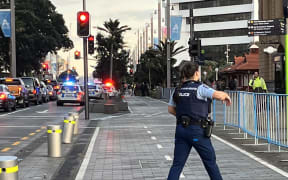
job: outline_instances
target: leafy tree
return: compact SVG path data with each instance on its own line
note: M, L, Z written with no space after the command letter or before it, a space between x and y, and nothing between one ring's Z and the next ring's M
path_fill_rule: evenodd
M123 38L123 33L131 29L125 25L120 27L120 23L118 19L115 20L109 19L109 21L104 22L104 28L98 27L99 30L108 34L105 38L104 34L98 33L96 37L96 42L97 46L96 48L97 54L97 58L99 62L95 69L96 71L95 75L103 79L109 79L110 69L110 61L112 57L113 68L112 71L113 75L113 79L116 83L116 87L120 87L121 81L123 81L128 74L127 71L127 65L129 61L130 53L123 49L125 45Z
M16 31L17 71L17 75L30 74L33 72L38 72L44 57L46 56L48 52L55 52L63 48L66 50L73 48L73 42L69 38L67 34L68 30L66 26L62 15L56 12L56 8L51 2L50 0L34 0L26 1L16 0L15 5ZM7 51L1 48L0 51L0 59L3 62L8 62L5 56L1 55ZM9 47L9 43L2 41L0 41L1 46Z
M166 86L167 72L167 40L164 42L161 41L160 45L156 45L156 49L151 49L147 50L144 54L141 55L140 62L140 68L135 75L138 82L149 81L149 83L154 84L161 84L163 87ZM170 42L171 66L171 73L172 75L174 71L176 71L174 67L173 67L177 60L173 57L187 50L182 46L181 46L177 48L176 47L177 42L174 41Z

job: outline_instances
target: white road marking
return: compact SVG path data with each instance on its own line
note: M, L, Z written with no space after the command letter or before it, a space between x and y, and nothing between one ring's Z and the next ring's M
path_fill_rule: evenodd
M149 134L153 133L151 131L147 131L148 135Z
M184 174L182 172L180 175L180 178L185 178Z
M43 126L0 126L0 128L38 128Z
M145 129L149 128L145 125L144 128Z
M103 128L107 129L122 128L143 128L143 126L104 126L100 128L104 129ZM152 125L149 127L175 127L175 125ZM144 126L144 129L147 129L148 127L145 128Z
M165 155L165 159L168 161L172 161L172 159L169 155Z
M146 98L156 101L163 103L168 105L169 103L159 100L151 98L152 97L146 97Z
M100 128L98 127L97 127L92 137L89 145L87 151L83 160L80 168L75 179L76 180L83 180L85 174L91 157L97 137L99 133Z
M32 108L24 108L26 109L19 110L9 113L8 113L1 115L0 116L5 116L19 112L25 111L30 109Z
M152 136L151 138L152 140L156 140L158 139L154 136Z
M159 113L156 113L149 115L143 117L147 117L145 118L155 116L162 114L162 112L157 112Z
M48 110L45 110L43 111L36 111L36 113L41 113L39 114L46 113L48 112Z
M245 155L261 164L280 174L285 177L288 177L288 173L269 163L265 161L260 158L259 158L252 154L236 146L221 138L217 136L213 135L212 136L212 137L221 142L229 146L235 150L240 152Z
M128 106L128 110L131 111L129 112L133 114L134 113L132 109L131 110L130 106Z
M38 115L40 116L9 116L12 118L62 118L66 115L59 116L61 115L57 116L44 116Z
M160 149L164 148L163 147L162 145L158 144L157 143L157 148Z

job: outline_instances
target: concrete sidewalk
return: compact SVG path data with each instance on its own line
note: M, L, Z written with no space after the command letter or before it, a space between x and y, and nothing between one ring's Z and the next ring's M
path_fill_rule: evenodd
M97 121L97 129L91 142L87 152L77 177L84 180L137 180L148 179L146 180L166 179L173 159L175 124L175 118L167 113L167 103L149 98L143 97L130 97L126 99L128 100L131 114L117 115L106 118L100 118L98 114L91 114L91 121ZM212 137L217 157L217 161L224 179L229 180L245 180L270 180L272 179L283 180L287 178L279 174L231 147L224 143ZM193 149L182 174L182 179L201 180L209 179L197 153Z

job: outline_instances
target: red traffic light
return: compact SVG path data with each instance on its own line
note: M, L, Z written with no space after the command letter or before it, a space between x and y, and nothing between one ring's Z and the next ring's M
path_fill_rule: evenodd
M78 18L80 22L81 23L85 23L89 21L89 13L87 12L80 12L79 11Z
M76 56L73 58L77 59L80 59L80 51L75 51L74 55Z
M88 39L88 41L94 41L94 36L89 36Z
M78 36L83 37L88 37L90 33L90 17L89 12L85 11L81 11L77 13L77 32Z

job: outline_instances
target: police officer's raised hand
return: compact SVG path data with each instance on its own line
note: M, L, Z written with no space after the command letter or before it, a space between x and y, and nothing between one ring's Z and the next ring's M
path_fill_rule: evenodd
M222 91L216 91L213 93L213 97L212 95L213 99L214 99L222 101L224 104L225 102L227 106L230 106L232 103L231 99L228 94Z

